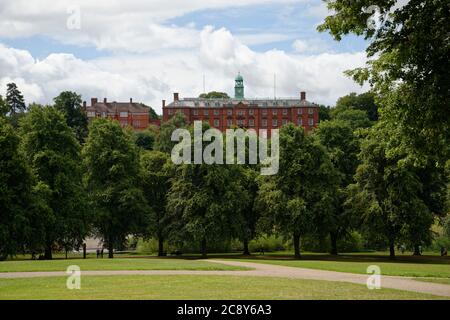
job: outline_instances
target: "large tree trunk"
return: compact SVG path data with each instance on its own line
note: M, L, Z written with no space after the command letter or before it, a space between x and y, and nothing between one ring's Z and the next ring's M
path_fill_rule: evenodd
M390 240L389 243L390 256L388 257L391 259L395 259L395 248L394 241L392 240Z
M246 237L243 241L244 250L243 251L243 255L250 255L249 246L249 242L247 238Z
M87 254L87 250L86 243L83 243L83 259L86 259Z
M164 256L164 240L162 236L159 236L158 239L158 256Z
M331 251L331 255L338 255L337 244L337 234L333 232L330 232Z
M207 252L206 237L203 237L202 241L201 242L201 252L202 258L207 258Z
M65 248L65 258L67 261L68 257L68 250L69 249Z
M300 246L300 235L296 233L294 233L293 238L293 242L295 255L295 259L301 259Z
M112 259L114 257L113 250L114 247L112 239L111 238L108 242L108 258Z
M47 260L52 260L52 250L51 246L52 247L51 243L45 246L44 257Z
M421 256L420 247L419 245L414 245L414 251L413 255L416 256Z

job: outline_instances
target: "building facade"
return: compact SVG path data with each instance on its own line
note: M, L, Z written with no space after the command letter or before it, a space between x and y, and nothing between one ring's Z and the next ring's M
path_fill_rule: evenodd
M151 124L159 126L159 120L152 120L149 115L150 107L147 106L141 103L135 103L131 98L129 102L108 102L106 98L100 103L97 98L91 98L91 105L87 107L86 102L83 102L83 106L86 112L89 121L96 118L106 118L118 121L122 127L129 126L136 130L142 130L147 128Z
M210 126L223 131L230 128L239 127L257 130L262 129L266 129L269 136L272 129L278 129L284 125L291 123L301 126L307 131L309 131L317 126L319 119L319 106L307 101L305 92L301 92L298 98L278 99L246 99L244 96L244 82L243 77L239 74L235 80L235 97L228 99L180 98L178 93L174 93L173 102L167 105L164 99L162 103L163 115L163 121L167 121L178 112L184 115L188 123L196 121L203 121L208 122Z

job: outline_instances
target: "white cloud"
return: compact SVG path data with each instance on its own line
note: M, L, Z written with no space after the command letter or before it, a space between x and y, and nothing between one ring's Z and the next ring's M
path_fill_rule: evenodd
M44 35L67 44L95 46L99 49L106 49L115 51L140 52L149 52L155 49L168 48L191 48L197 45L198 34L201 30L196 30L194 25L178 26L168 26L162 24L169 19L199 10L218 9L229 7L238 7L261 4L274 3L282 5L287 3L306 2L313 0L242 0L234 3L227 0L169 0L130 0L126 2L115 0L101 0L97 1L85 0L32 0L16 0L0 2L0 37L27 37L35 35ZM78 6L80 15L80 29L67 29L67 21L73 17L73 8Z
M23 92L27 102L50 103L57 94L65 89L80 92L85 100L95 97L127 101L131 96L136 101L141 101L151 105L160 113L161 107L161 99L172 100L172 92L179 92L181 96L196 96L203 91L203 74L205 74L207 91L218 90L233 94L234 77L239 70L245 78L246 97L273 97L273 74L277 74L278 96L298 96L300 91L307 91L308 99L317 103L334 104L337 98L352 91L360 92L362 89L343 75L342 71L364 65L365 53L327 54L290 54L276 49L260 53L252 50L224 28L205 27L195 41L197 45L183 50L173 50L169 49L157 51L150 55L144 53L134 54L119 54L93 60L81 60L70 54L52 54L42 60L34 59L29 52L0 45L0 93L4 93L6 82L15 81Z

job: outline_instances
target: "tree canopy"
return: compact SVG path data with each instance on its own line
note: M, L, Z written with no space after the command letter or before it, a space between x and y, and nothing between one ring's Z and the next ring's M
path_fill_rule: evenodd
M360 83L368 81L379 98L381 117L397 125L401 131L402 144L409 149L409 158L417 164L424 161L424 157L434 157L439 166L443 166L450 153L448 105L450 98L450 40L448 33L450 2L440 0L412 0L399 4L395 1L376 0L371 1L326 0L329 9L333 11L318 28L319 31L328 31L337 40L350 33L363 36L370 41L367 51L368 61L366 67L347 72ZM379 21L369 20L376 9L380 14Z
M74 92L64 91L54 98L54 104L55 108L64 114L68 125L70 127L73 129L77 138L80 143L84 143L83 142L87 135L88 119L86 113L82 109L82 100L81 95Z
M199 95L199 98L210 99L228 99L230 98L228 94L224 92L222 92L213 91L208 93L203 93Z
M47 209L45 217L41 217L45 223L45 258L52 259L52 247L57 243L67 249L79 247L87 233L86 216L84 195L81 178L82 177L81 168L80 147L72 130L67 124L63 114L52 107L44 107L34 104L21 122L20 126L22 137L22 148L28 162L39 183L39 188L45 193L44 202Z
M142 234L147 225L147 218L148 206L139 181L139 154L137 146L134 144L131 132L122 129L118 122L105 119L96 119L89 125L89 133L82 152L85 171L85 182L91 206L94 212L94 227L96 231L102 238L107 246L109 257L113 257L114 249L121 248L129 234Z

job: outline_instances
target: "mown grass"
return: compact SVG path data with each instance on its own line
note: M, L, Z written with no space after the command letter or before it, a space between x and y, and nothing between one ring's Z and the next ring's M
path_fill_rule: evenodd
M208 262L204 260L197 260L175 259L166 258L162 259L154 258L116 258L112 259L60 259L47 261L43 260L0 261L0 272L15 272L48 271L65 271L68 266L75 265L79 266L81 270L246 270L246 268L236 267L213 263Z
M450 285L450 279L448 278L417 278L416 280L427 282L437 283L446 284Z
M352 273L363 274L367 274L367 268L372 265L376 265L380 267L382 275L414 277L450 278L450 264L446 263L431 263L422 259L416 259L416 263L408 261L401 261L389 262L385 259L377 259L373 257L366 259L356 258L352 259L347 257L334 257L334 259L322 259L305 257L300 260L294 260L291 258L282 258L274 256L255 256L251 258L239 259L241 261L256 262L260 263L305 268L334 271Z
M32 278L26 279L1 279L0 284L0 299L55 299L59 300L78 299L131 299L135 300L146 299L275 299L357 299L365 300L374 299L446 299L441 297L425 294L389 289L369 290L363 285L338 282L261 277L211 276L183 276L86 276L81 278L81 290L67 290L66 285L67 278L63 277Z

